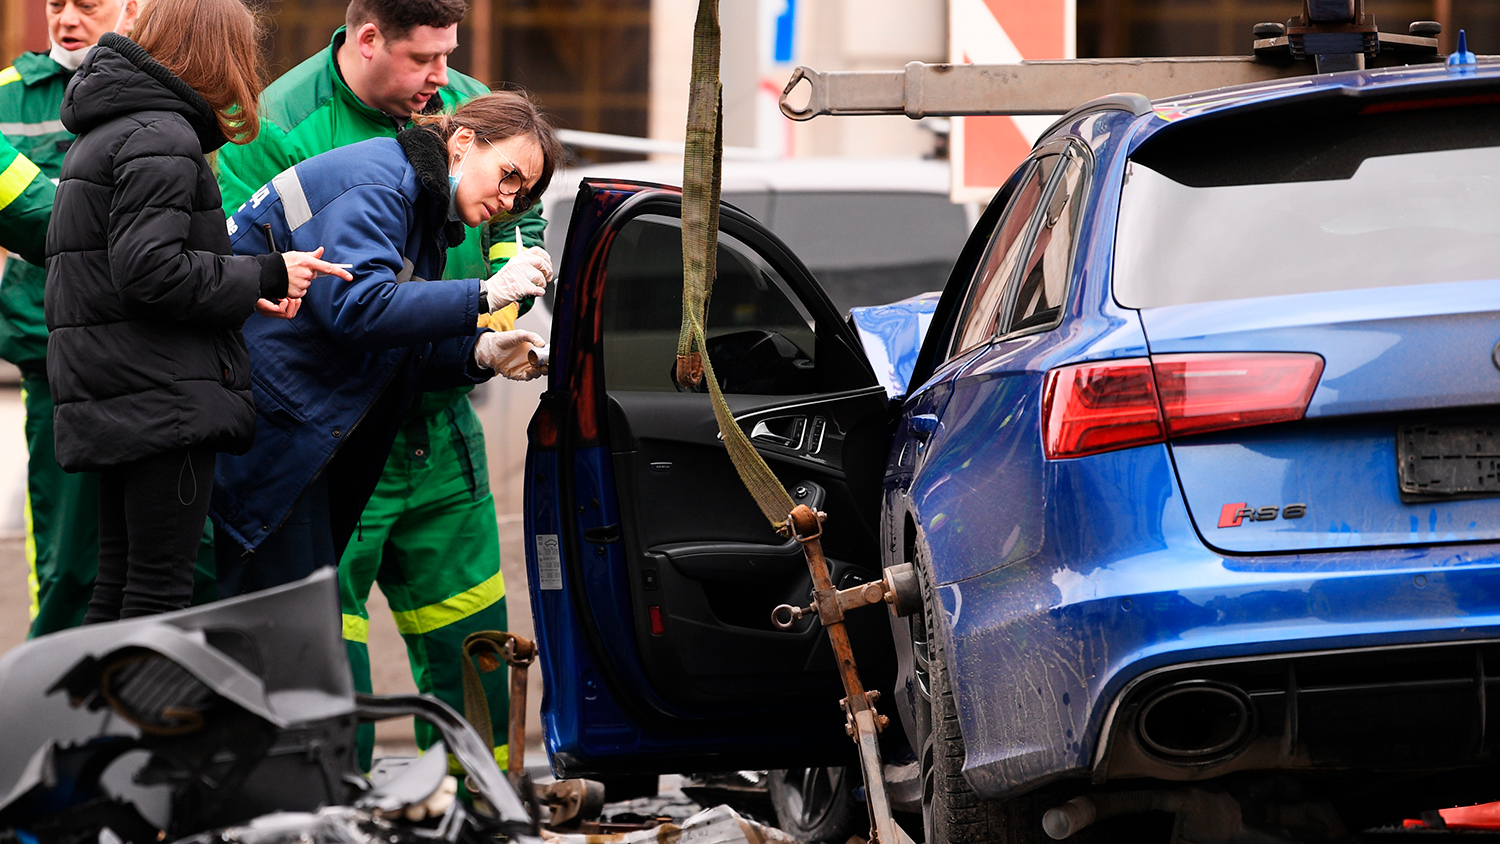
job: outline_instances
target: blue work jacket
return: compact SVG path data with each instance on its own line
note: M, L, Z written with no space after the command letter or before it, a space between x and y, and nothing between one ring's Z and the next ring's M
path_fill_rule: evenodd
M253 318L244 326L257 416L254 444L244 456L219 456L211 514L216 527L251 551L279 526L303 491L338 457L338 465L357 464L350 475L372 492L409 400L418 392L483 382L491 374L471 364L484 283L480 279L440 280L452 226L447 226L448 186L442 142L429 130L411 129L396 138L373 139L323 153L289 168L255 193L227 222L235 253L325 249L324 260L350 265L352 283L328 275L314 279L295 319Z

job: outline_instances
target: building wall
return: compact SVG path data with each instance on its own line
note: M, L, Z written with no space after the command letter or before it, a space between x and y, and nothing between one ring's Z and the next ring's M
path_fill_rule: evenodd
M758 148L794 155L917 155L933 150L934 136L904 117L822 118L794 126L775 110L776 97L798 63L820 70L868 70L900 68L907 60L942 61L946 54L946 1L938 0L798 0L793 63L772 63L771 34L766 22L782 8L783 0L721 0L720 13L723 47L721 77L724 87L726 145ZM652 0L651 71L649 132L653 138L680 142L684 136L696 0Z

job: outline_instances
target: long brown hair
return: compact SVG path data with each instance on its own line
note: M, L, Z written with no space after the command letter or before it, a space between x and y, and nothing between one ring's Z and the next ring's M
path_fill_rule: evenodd
M144 5L130 37L156 60L204 97L216 114L221 131L232 143L247 144L256 137L260 129L257 100L266 83L259 48L260 24L241 0L149 0Z
M543 155L543 170L528 195L535 202L545 191L556 168L562 160L565 152L552 124L528 94L523 91L499 91L474 98L462 104L454 111L428 115L414 115L413 122L437 132L446 142L459 127L466 127L475 132L477 139L492 142L518 136L531 136L537 141Z

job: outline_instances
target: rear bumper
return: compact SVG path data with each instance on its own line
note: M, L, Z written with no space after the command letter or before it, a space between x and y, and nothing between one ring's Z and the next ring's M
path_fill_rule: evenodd
M1093 772L1096 781L1126 777L1152 777L1176 781L1203 779L1244 770L1343 770L1424 771L1476 765L1489 761L1500 746L1500 693L1500 641L1490 637L1466 642L1339 650L1206 661L1149 672L1130 682L1106 712Z
M1470 764L1493 745L1489 671L1500 676L1500 543L1270 557L1221 557L1192 542L1078 569L1040 555L981 576L937 588L951 623L949 664L968 753L965 775L981 796L1002 798L1060 778L1148 776L1185 780L1248 769L1370 766L1418 768ZM1169 764L1141 752L1137 729L1141 706L1165 685L1188 680L1218 682L1243 690L1255 731L1209 764ZM1433 724L1442 736L1400 735L1372 711L1384 707L1428 713L1418 732ZM1338 700L1371 717L1339 720L1321 707ZM1415 659L1379 653L1382 649L1436 646ZM1298 674L1307 673L1314 691L1299 693ZM1369 753L1379 743L1388 745L1385 757Z

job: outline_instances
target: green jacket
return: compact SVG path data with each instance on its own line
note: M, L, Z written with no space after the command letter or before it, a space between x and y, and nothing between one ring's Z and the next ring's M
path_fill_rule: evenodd
M47 180L57 180L64 155L74 136L61 125L60 110L66 86L74 74L42 53L25 53L18 57L13 66L0 71L0 132L20 154L30 160ZM47 335L43 311L45 269L39 265L9 258L0 281L0 358L22 366L39 366L45 359ZM51 191L46 189L45 206L30 210L50 219ZM31 195L40 201L41 191ZM0 198L7 192L0 186Z
M379 137L393 137L407 124L361 102L345 82L335 63L335 53L344 40L345 30L342 26L333 35L329 47L297 65L270 85L261 96L262 129L258 137L248 145L226 145L218 154L219 177L226 217L239 208L253 193L285 169L322 152L353 143ZM484 278L490 274L479 231L470 229L463 243L449 251L445 275L449 278ZM451 108L468 99L490 92L486 85L450 69L450 83L428 107ZM541 245L545 224L538 206L516 221L508 222L487 236L498 244L508 235L513 243L513 229L519 223L526 245Z
M35 164L12 147L4 137L0 135L0 248L20 254L21 258L39 266L44 257L45 238L56 186L43 174Z

